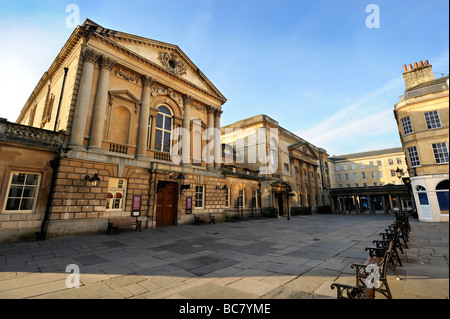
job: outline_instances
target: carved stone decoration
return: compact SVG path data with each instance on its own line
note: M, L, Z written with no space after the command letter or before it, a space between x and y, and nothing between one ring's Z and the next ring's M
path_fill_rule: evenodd
M97 54L94 49L86 48L83 53L83 59L84 63L86 61L94 63L98 62L97 61Z
M100 64L101 68L104 68L110 71L113 69L116 63L117 62L108 57L102 56L101 56L100 60Z
M148 87L152 88L155 82L156 82L153 78L149 76L143 75L141 79L142 80L142 84L144 87Z
M200 105L196 103L194 103L192 104L192 108L193 108L201 112L206 113L207 111L206 112L206 107Z
M120 65L116 64L113 69L112 74L116 76L131 82L137 84L141 81L141 75L124 67Z
M191 105L193 101L193 97L189 95L185 94L183 96L183 100L184 104L188 104Z
M159 57L163 65L171 72L178 75L182 75L186 74L187 69L177 52L173 51L175 52L170 53L166 52L160 52L160 56Z
M179 107L182 107L183 102L181 97L179 94L175 93L173 89L171 88L164 88L160 86L153 86L152 89L152 94L151 92L152 97L155 97L161 95L165 95L170 97L176 102Z

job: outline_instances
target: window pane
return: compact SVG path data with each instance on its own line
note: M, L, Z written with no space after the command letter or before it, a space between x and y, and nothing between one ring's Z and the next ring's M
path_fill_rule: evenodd
M8 197L19 197L19 199L22 195L23 187L19 186L11 186Z
M156 127L159 128L163 128L163 126L164 116L161 114L157 114L156 121Z
M427 194L425 193L419 193L418 195L420 204L423 205L427 205L429 204Z
M172 130L172 125L171 127L172 119L173 118L166 116L165 118L165 122L164 129L170 131Z
M165 106L162 105L158 107L160 113L163 113L170 116L172 115L169 109Z
M25 181L26 175L27 174L21 173L14 173L11 182L11 184L18 185L23 185Z
M164 135L164 139L163 152L170 152L170 136L171 134L167 132L165 132Z
M23 198L21 202L20 209L21 210L32 210L33 206L34 199L32 198Z
M20 204L20 198L9 198L6 205L6 210L19 210Z
M159 151L161 151L162 145L162 131L157 129L156 131L155 129L155 149Z
M448 191L446 192L436 192L437 196L441 213L446 214L450 213L449 212L449 193Z
M38 184L39 176L40 175L34 174L27 174L26 181L26 185L36 185Z
M30 186L26 186L25 188L24 186L23 195L21 196L26 197L35 197L35 196L37 192L37 187Z

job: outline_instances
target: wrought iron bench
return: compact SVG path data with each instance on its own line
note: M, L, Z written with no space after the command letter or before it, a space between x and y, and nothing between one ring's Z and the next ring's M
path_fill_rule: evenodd
M138 220L138 218L136 217L132 217L130 218L113 218L115 219L110 218L108 219L108 223L107 234L108 234L112 235L114 229L119 229L125 227L135 226L135 230L139 230L141 233L141 229L142 221Z
M331 289L337 288L337 299L375 299L375 289L374 287L370 288L362 286L360 287L343 284L335 283L331 284Z
M206 221L210 224L215 224L215 216L214 216L210 214L195 214L194 217L194 225L200 225L200 223L202 223Z

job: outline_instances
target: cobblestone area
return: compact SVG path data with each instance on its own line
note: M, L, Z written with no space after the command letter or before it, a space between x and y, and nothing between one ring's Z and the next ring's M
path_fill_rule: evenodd
M244 298L283 299L327 299L336 297L336 292L329 287L334 282L354 284L354 270L350 268L351 263L364 261L368 255L364 249L395 219L392 215L377 214L373 215L323 215L297 216L290 219L264 219L196 226L187 225L145 229L141 232L126 231L113 235L94 235L44 241L7 244L0 244L0 298L81 298L85 299L118 298L137 298L240 299ZM402 280L398 281L389 271L388 279L394 299L445 299L449 297L449 232L448 223L422 223L411 219L412 230L410 234L409 248L401 256L403 267L397 267ZM66 282L69 275L66 271L67 265L78 265L80 272L80 289L67 289Z

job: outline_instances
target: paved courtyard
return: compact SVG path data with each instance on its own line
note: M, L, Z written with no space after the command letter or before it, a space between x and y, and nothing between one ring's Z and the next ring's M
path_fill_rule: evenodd
M354 270L349 267L353 262L362 263L369 254L364 250L394 219L393 215L376 214L372 215L314 215L275 219L263 219L196 226L190 225L145 229L141 232L126 231L113 235L102 234L36 242L0 244L0 298L80 298L98 299L123 298L252 299L327 299L336 297L336 292L329 287L334 282L354 284ZM448 223L422 223L412 219L409 247L401 257L404 266L397 268L402 280L397 281L390 270L388 280L394 299L449 299L449 232ZM79 288L66 288L76 283L65 269L71 264L79 267Z

